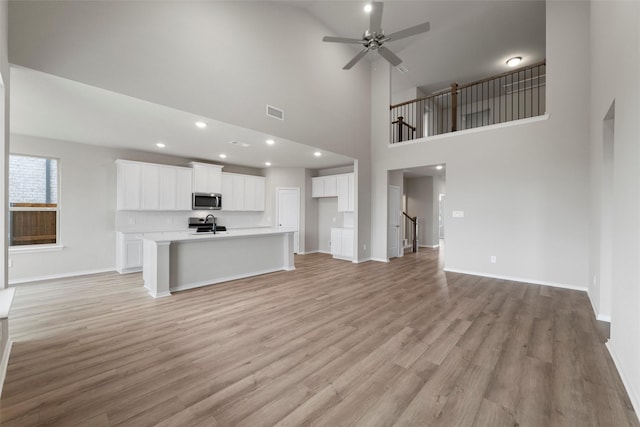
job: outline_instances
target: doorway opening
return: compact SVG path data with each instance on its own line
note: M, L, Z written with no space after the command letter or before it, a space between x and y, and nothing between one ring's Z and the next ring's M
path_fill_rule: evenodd
M389 171L388 181L389 185L388 214L388 257L401 256L417 251L429 249L437 249L442 252L445 234L446 190L446 164L435 164L393 171ZM401 195L395 199L401 204L397 217L394 213L395 208L392 187L398 187ZM396 219L399 219L399 243L392 231L395 226ZM396 242L398 242L399 247L396 251Z

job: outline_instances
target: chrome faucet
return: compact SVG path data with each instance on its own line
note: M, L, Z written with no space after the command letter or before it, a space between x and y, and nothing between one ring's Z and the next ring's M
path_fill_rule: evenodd
M212 214L208 214L205 219L205 224L209 224L208 223L210 217L213 221L213 225L212 230L215 235L216 231L216 217Z

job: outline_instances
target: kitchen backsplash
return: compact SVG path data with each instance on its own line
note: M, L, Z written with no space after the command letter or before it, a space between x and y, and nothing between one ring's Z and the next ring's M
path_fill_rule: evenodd
M271 218L266 216L265 212L243 212L209 211L152 212L146 211L116 211L115 231L124 232L148 232L171 231L182 231L188 229L188 217L205 217L210 213L214 214L218 224L231 228L242 228L265 227L272 226L271 222Z

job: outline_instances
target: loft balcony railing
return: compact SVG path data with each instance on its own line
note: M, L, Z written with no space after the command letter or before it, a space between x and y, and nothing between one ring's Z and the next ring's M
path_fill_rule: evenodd
M539 63L473 82L461 85L453 82L449 88L425 97L390 106L391 130L390 143L398 143L420 138L448 133L543 115L545 113L546 65L544 61Z

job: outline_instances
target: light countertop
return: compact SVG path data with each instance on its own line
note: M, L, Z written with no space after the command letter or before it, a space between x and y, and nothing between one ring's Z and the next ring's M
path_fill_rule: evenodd
M281 234L295 232L295 229L256 228L248 229L232 229L225 232L216 232L218 233L204 232L198 233L195 231L182 231L168 232L146 233L140 238L147 240L158 242L179 242L220 239L231 239L264 235Z

